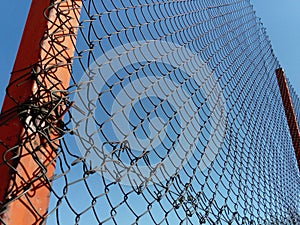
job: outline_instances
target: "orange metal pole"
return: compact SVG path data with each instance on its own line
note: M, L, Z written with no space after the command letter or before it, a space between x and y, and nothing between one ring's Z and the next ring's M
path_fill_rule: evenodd
M300 169L300 132L296 115L288 86L285 74L283 69L281 68L280 68L276 70L276 74L280 90L285 111L292 139L293 145L295 151L299 169Z
M60 122L68 106L60 103L55 110L59 113L51 112L49 118L52 118L52 125L47 138L35 131L32 124L27 125L25 121L34 121L27 102L34 102L40 105L50 103L53 99L62 98L66 95L64 91L69 85L71 73L72 60L74 55L77 30L79 23L80 12L82 0L33 0L27 20L21 42L0 116L0 218L0 223L16 225L27 224L41 224L45 219L49 203L51 178L54 174L55 166L56 150L59 146L59 139L62 135L59 131ZM25 114L28 118L22 118Z

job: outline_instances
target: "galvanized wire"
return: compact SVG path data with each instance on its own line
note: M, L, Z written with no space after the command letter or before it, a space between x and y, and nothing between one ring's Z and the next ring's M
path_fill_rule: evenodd
M300 224L300 178L289 130L274 70L280 66L265 31L248 0L113 0L84 0L82 9L74 59L69 68L72 72L70 88L58 87L59 81L53 84L53 90L44 87L43 82L60 64L46 64L44 68L35 67L31 75L37 82L39 90L26 104L21 104L19 116L25 121L26 131L20 142L28 152L13 154L17 160L29 153L41 168L36 178L49 187L51 195L49 208L47 214L38 216L37 221L49 224L233 224ZM40 147L34 146L30 140L37 134L56 151L50 164L45 165L39 158ZM1 204L2 214L12 202L27 194L32 187L26 177L22 177L27 185L22 189L12 186L13 197ZM299 118L299 98L291 87L296 112ZM56 166L55 177L47 177L48 167L53 166L55 161ZM65 11L57 11L58 18L69 16ZM53 46L62 44L52 33L53 37ZM8 159L5 166L16 167ZM58 29L68 29L67 24L63 23ZM56 140L52 140L50 133L57 133ZM6 155L17 148L7 149ZM51 8L58 8L58 1ZM21 176L16 172L13 176Z

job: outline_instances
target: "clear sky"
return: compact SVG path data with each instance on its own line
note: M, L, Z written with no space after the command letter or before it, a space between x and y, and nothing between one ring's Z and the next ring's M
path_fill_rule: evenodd
M298 95L300 95L300 27L300 0L251 0L252 4L253 4L258 16L262 18L263 23L266 28L272 42L275 53L286 72L288 77L297 91ZM21 1L6 1L2 2L2 11L0 15L0 24L2 31L0 37L0 69L1 73L0 78L1 87L0 92L0 106L4 98L5 88L8 85L9 75L12 70L13 65L21 37L31 0L23 0Z
M262 18L263 23L266 28L274 49L276 55L281 65L284 69L288 78L289 78L297 92L300 96L300 0L251 0L252 4L253 4L258 16Z

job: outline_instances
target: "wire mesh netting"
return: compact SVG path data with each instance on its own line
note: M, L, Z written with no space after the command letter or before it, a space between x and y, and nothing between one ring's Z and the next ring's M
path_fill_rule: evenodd
M7 200L1 204L0 215L22 196L27 199L36 186L32 184L38 180L50 190L50 204L47 213L43 214L28 200L23 202L33 214L37 215L37 223L58 224L258 224L300 224L300 178L292 141L274 69L280 67L267 35L249 0L86 0L82 4L79 23L74 62L67 65L72 74L70 87L66 88L53 75L61 63L56 60L57 56L48 52L43 62L33 67L30 77L36 81L38 91L25 103L18 107L18 114L26 128L19 145L6 150L1 167L9 166L14 171L13 176L22 180L24 186L12 185ZM19 173L14 162L23 157L31 157L38 167L32 180L28 174ZM73 30L63 22L47 35L53 48L64 48L58 30ZM55 1L49 9L54 10L58 21L65 21L71 10L78 8L75 0L69 10L59 8L60 1ZM299 96L291 89L296 112L299 118ZM51 157L41 160L45 147L53 149ZM55 176L48 177L48 170L55 167ZM38 145L32 142L37 136L42 142Z

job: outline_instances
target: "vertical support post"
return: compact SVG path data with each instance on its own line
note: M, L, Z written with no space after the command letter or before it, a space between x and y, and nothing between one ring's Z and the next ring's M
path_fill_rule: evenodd
M50 198L51 178L54 174L55 168L56 151L59 147L59 140L62 135L61 129L63 116L71 105L68 101L66 91L69 85L71 74L72 60L74 56L77 30L79 25L80 10L82 5L82 0L33 0L31 6L7 91L0 118L0 224L20 225L39 224L45 222Z
M289 126L290 132L292 138L293 146L295 151L299 169L300 169L300 132L299 128L296 114L294 108L290 93L288 86L287 80L283 69L282 68L278 68L277 70L276 68L276 74L281 94L287 120Z

